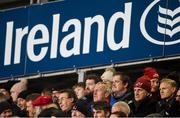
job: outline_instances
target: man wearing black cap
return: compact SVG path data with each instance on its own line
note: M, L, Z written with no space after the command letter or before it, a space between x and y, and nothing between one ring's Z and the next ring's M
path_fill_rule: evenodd
M20 92L17 98L17 105L20 109L21 111L20 112L20 116L25 117L27 117L26 104L26 98L29 94L29 92L25 90L25 91Z

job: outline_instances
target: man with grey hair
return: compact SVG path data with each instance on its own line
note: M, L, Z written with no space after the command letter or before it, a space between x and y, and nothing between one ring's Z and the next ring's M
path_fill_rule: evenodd
M111 92L110 94L111 90L110 85L108 83L102 82L98 82L95 86L93 94L93 100L94 102L101 101L105 101L109 103L109 99Z
M21 80L20 82L16 83L12 86L10 90L12 99L14 103L15 102L16 103L17 102L17 98L19 94L20 93L25 90L27 90L27 86L28 82L27 80Z
M126 116L127 117L128 117L130 113L130 107L129 106L126 102L120 101L118 102L117 102L112 106L111 113L119 112L123 112Z

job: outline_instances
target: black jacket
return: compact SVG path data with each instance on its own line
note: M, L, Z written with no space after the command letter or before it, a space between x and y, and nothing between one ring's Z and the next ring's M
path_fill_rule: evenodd
M155 92L152 92L150 98L157 102L161 100L160 93L159 91Z
M180 102L176 101L175 97L173 96L170 100L166 101L168 100L160 100L157 105L157 109L156 107L158 113L159 113L164 116L173 117L175 117L180 116Z
M144 117L148 115L156 112L156 106L157 102L154 101L148 97L147 96L144 100L138 103L134 100L132 101L134 102L129 103L129 104L131 111L131 115L134 116L140 117Z

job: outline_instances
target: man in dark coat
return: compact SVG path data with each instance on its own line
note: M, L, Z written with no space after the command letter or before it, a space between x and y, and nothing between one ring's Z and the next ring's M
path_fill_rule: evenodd
M160 83L160 91L161 99L158 103L157 108L157 112L163 115L163 116L172 117L180 116L180 103L178 101L177 102L175 97L176 93L176 89L177 85L175 81L171 79L165 78L166 79L162 79Z
M134 98L132 102L130 103L129 104L132 114L131 112L131 116L144 117L152 113L155 113L156 111L156 102L152 100L149 96L151 91L151 85L149 80L148 82L147 76L143 76L139 78L138 78L134 85Z

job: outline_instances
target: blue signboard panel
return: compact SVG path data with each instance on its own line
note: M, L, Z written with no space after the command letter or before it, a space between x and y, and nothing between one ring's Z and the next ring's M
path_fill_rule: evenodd
M22 9L13 10L9 12L0 13L0 18L3 17L0 21L1 30L0 31L1 42L0 44L2 48L0 58L0 67L1 69L0 78L12 76L27 75L39 72L55 71L75 68L79 68L93 66L99 66L114 63L118 63L130 61L148 59L148 58L165 57L171 55L180 55L180 41L179 37L180 29L177 28L177 32L172 28L179 27L180 22L179 17L180 12L179 7L176 1L179 2L178 0L173 0L167 7L167 0L114 0L68 0L67 1L57 2L41 5L35 5ZM11 48L14 51L10 52L6 51L7 47L4 43L11 39L13 40ZM11 31L11 26L10 21L14 22L12 39L7 38L7 29ZM170 14L170 33L167 31L168 19ZM16 47L20 44L20 52ZM4 58L11 54L11 58ZM165 11L171 11L169 14ZM18 36L19 40L15 43L17 39ZM9 14L12 12L16 12L13 14ZM6 24L10 24L9 28Z
M170 55L177 54L177 56L180 52L180 1L176 0L175 0L172 2L169 0L168 3L168 8L166 9L167 13L163 16L166 18L166 33L165 33L166 38L166 42L165 46L166 45L164 50L165 56ZM164 8L161 8L161 12L163 12L160 14L163 14ZM170 43L173 44L178 44L176 45L169 45Z
M16 75L24 75L25 63L26 48L26 44L27 36L20 35L26 32L22 28L22 27L26 27L28 23L28 9L26 8L19 8L21 9L12 10L4 12L0 12L0 78L5 77L10 77ZM23 57L24 58L19 58L19 57Z

